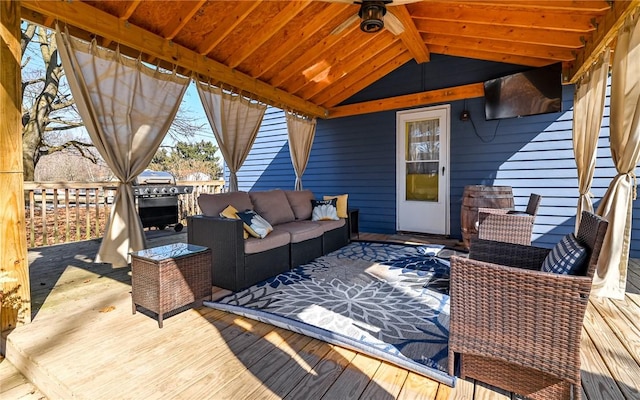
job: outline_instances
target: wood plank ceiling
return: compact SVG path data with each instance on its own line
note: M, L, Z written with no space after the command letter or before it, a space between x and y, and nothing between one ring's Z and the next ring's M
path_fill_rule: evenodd
M142 51L145 61L161 64L168 62L177 64L183 73L196 73L204 80L246 93L271 104L314 116L329 117L335 108L351 96L411 60L421 63L428 62L431 54L440 54L538 67L562 61L568 75L574 73L589 56L584 50L592 51L630 5L636 2L538 0L520 1L485 0L448 1L397 1L388 5L384 29L377 33L364 33L359 29L358 6L347 0L285 1L152 1L136 0L76 1L22 0L23 18L51 27L57 20L68 24L71 34L83 38L96 37L98 44L113 48L118 42L124 51L136 56Z

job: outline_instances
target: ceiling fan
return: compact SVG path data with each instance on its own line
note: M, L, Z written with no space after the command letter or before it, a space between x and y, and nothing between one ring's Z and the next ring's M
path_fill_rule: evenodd
M345 29L356 21L360 19L360 28L363 32L374 33L386 28L392 33L397 36L404 32L404 27L401 21L393 14L392 10L387 10L387 7L406 4L416 2L421 0L363 0L359 1L347 0L324 0L331 2L336 2L352 4L360 4L360 9L358 14L351 17L334 29L331 33L335 35L340 33Z

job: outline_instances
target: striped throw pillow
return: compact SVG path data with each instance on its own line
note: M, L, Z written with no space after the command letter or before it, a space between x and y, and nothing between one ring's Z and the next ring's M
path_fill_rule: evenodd
M572 233L565 236L549 253L542 264L541 271L546 272L550 272L559 274L578 275L584 274L585 264L587 257L587 249L583 245L579 243L575 235Z

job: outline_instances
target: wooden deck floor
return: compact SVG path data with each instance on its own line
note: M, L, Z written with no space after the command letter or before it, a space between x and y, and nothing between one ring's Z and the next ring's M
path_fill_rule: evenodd
M165 320L163 329L158 329L157 321L140 313L132 316L131 309L129 268L113 269L109 266L91 262L98 248L97 240L33 250L29 252L34 319L32 323L16 329L3 339L3 351L8 359L0 361L0 399L170 399L260 399L275 398L304 399L508 399L514 396L472 381L459 380L453 389L416 374L363 355L278 328L203 307L183 312ZM640 262L633 260L629 275L628 294L622 301L592 299L585 319L582 350L583 388L586 399L640 399ZM157 245L186 240L186 235L157 232L148 242ZM362 234L360 238L422 241L426 238L397 235L390 237Z

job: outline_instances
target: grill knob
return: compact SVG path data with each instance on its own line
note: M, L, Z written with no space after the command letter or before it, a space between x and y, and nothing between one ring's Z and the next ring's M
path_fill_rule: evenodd
M155 194L159 193L159 189L157 188L153 188L152 191L152 193L156 193Z
M167 188L163 187L163 189L162 187L160 191L162 191L160 192L164 194L167 193Z
M171 187L169 190L170 193L174 194L178 193L178 188L174 187Z

